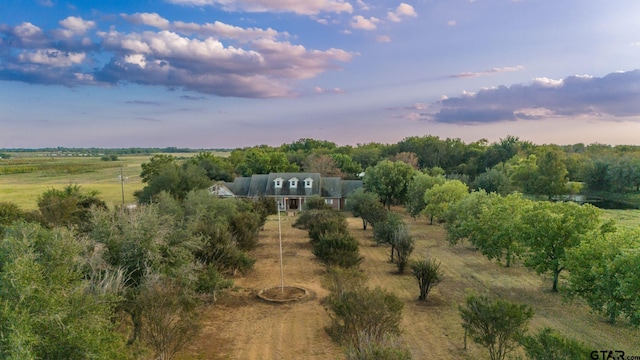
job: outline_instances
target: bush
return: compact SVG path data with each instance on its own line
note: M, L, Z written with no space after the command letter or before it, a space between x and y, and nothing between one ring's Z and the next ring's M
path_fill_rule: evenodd
M345 268L349 268L358 267L363 258L359 256L359 245L356 239L347 233L337 232L330 232L320 236L319 241L315 242L312 252L325 264L331 266L337 266Z
M436 260L429 257L426 257L425 259L413 261L410 263L410 267L414 276L415 276L418 282L420 290L419 300L426 301L428 294L432 288L442 281L443 275L440 269L441 263Z
M327 331L336 342L361 348L359 334L367 334L369 341L381 343L387 336L395 336L400 334L400 323L402 319L403 302L394 295L380 288L371 289L363 288L337 294L333 294L327 298L328 306L332 322Z
M301 229L308 230L312 243L320 241L320 237L330 232L341 233L347 233L347 223L343 214L334 210L304 210L293 224L293 227Z
M528 357L533 360L548 360L546 359L561 360L587 359L593 349L584 344L574 340L565 338L560 334L550 328L544 328L533 336L525 336L520 341L526 352Z
M359 333L357 347L353 345L348 346L345 351L346 359L349 360L411 360L412 358L411 354L408 349L404 348L398 338L394 336L385 336L382 341L374 341L367 333Z

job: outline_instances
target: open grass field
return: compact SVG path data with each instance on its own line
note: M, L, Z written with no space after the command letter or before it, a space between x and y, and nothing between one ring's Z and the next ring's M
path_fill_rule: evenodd
M133 195L135 191L144 188L140 176L142 163L148 162L151 155L119 155L117 161L103 161L98 157L85 157L81 156L59 157L44 156L44 154L26 153L17 153L13 158L0 160L0 201L13 202L25 210L36 209L38 197L44 192L52 188L60 189L70 184L79 184L84 191L98 191L98 197L105 201L109 207L122 204L123 191L125 204L135 203L135 199ZM195 153L171 153L175 158L182 159L195 155ZM228 156L229 152L213 152L217 156ZM125 179L124 184L124 192L120 179L121 170Z
M414 258L427 254L441 261L445 277L444 281L432 291L426 303L417 302L418 287L411 274L397 275L395 266L388 261L389 247L375 245L372 239L372 230L362 231L360 218L349 218L349 231L359 239L364 260L361 269L368 277L368 284L373 287L379 286L393 292L404 302L403 341L416 359L488 359L488 352L469 340L467 351L463 347L463 332L457 306L463 302L468 290L531 305L536 313L528 329L532 331L548 326L556 329L564 335L588 343L593 350L614 349L624 350L627 355L640 355L640 332L623 321L615 325L608 324L602 317L592 314L583 303L566 301L561 294L550 293L551 277L538 275L518 264L509 269L490 261L469 246L462 244L452 247L448 245L443 227L439 225L428 225L425 219L414 220L405 216L416 242ZM258 290L281 284L278 251L278 223L272 216L261 235L260 247L251 254L258 259L254 270L246 276L235 279L235 289L221 296L217 305L206 306L201 314L205 329L179 356L180 360L202 359L344 359L340 348L330 340L324 329L330 320L321 300L329 294L321 285L325 270L311 253L306 232L292 228L293 218L282 218L285 285L301 285L316 294L312 299L299 303L277 305L265 303L256 298Z
M122 204L122 185L119 178L121 170L125 179L124 186L125 204L135 202L133 192L143 187L140 177L142 163L148 161L149 156L142 156L120 156L118 161L103 161L98 157L37 157L33 156L25 157L18 157L0 162L0 201L13 202L25 210L36 209L38 197L47 190L53 188L60 189L70 184L79 184L84 191L98 191L98 197L104 200L111 207L117 204Z

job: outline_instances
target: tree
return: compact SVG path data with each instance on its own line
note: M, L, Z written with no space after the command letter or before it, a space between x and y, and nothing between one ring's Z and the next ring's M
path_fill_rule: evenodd
M403 162L409 165L413 168L417 170L418 168L418 158L416 154L412 152L400 152L390 157L390 160L394 162L399 161Z
M139 301L140 305L144 310L142 318L145 325L142 330L142 339L154 352L157 360L170 360L174 358L178 351L186 345L200 331L199 315L196 311L196 304L195 297L189 294L190 290L186 289L177 282L160 278L147 282L141 292Z
M446 180L443 174L433 175L426 173L416 172L407 190L407 200L405 205L410 215L414 218L421 214L426 206L424 198L425 192L437 184L443 184Z
M468 194L468 186L458 180L451 180L441 184L437 184L423 194L426 205L424 211L430 218L430 224L433 224L434 217L444 220L448 207L464 198L464 196Z
M432 288L441 282L443 278L443 274L440 269L441 263L434 259L427 256L423 259L413 261L409 264L413 274L416 278L419 286L420 292L418 299L422 301L426 301L428 295Z
M393 243L394 241L396 252L396 258L395 262L399 273L403 274L405 269L409 262L409 258L414 249L414 241L412 237L409 232L408 227L405 225L399 227L395 233L393 234L394 238Z
M49 230L37 224L17 223L7 228L0 244L0 358L7 359L124 359L132 358L125 347L125 340L116 329L116 325L112 322L113 308L119 298L117 293L96 291L97 285L88 280L83 270L88 264L86 251L92 243L76 239L70 231L60 228Z
M475 218L476 222L473 227L470 242L479 248L482 253L490 260L494 259L501 261L504 259L506 267L510 267L514 259L520 256L525 249L520 238L523 231L523 226L522 218L528 216L528 210L531 206L532 202L522 198L521 194L517 193L513 193L504 197L500 196L493 196L489 197L489 202L485 203Z
M510 191L510 181L508 177L505 172L495 167L477 176L473 182L473 188L479 190L484 190L488 193L494 192L503 195L507 195Z
M157 174L151 175L145 187L141 190L135 192L135 195L139 202L144 203L150 203L154 196L155 196L164 190L179 200L183 200L190 191L195 190L204 189L211 186L212 182L207 175L205 169L191 162L187 162L181 165L171 163L157 170Z
M568 180L568 173L566 166L562 160L563 153L559 150L552 150L550 149L543 152L541 156L538 159L537 165L538 169L536 176L536 193L547 195L550 200L555 195L560 195L565 193L566 187Z
M318 173L325 177L343 177L344 175L338 167L332 156L324 154L311 153L305 160L305 172Z
M583 240L579 246L570 250L568 254L569 282L569 293L573 296L578 296L585 300L594 312L607 316L610 323L614 323L617 318L621 316L628 317L632 323L640 324L640 302L636 296L640 291L640 278L635 270L640 262L640 229L622 229L615 231L606 226L598 232Z
M112 213L104 211L94 213L94 227L89 235L91 239L100 244L101 255L109 269L120 269L125 275L123 286L123 299L118 306L129 318L133 327L128 343L134 343L141 335L144 330L144 316L145 308L141 297L146 285L158 277L172 279L188 287L195 287L196 275L202 269L202 265L195 258L194 252L202 246L202 239L176 224L177 220L170 216L160 215L156 206L139 206L135 211L120 211Z
M574 203L548 202L535 202L529 212L521 218L524 225L521 237L524 244L528 245L528 251L526 255L525 266L532 268L538 273L551 272L553 277L552 291L557 292L559 275L566 267L567 251L578 246L585 235L598 228L600 224L600 210L588 204L580 205Z
M299 169L297 165L290 163L285 153L276 150L265 148L250 148L245 150L234 150L230 157L231 163L235 165L235 172L243 176L250 176L254 174L268 174L272 172L285 172L298 171Z
M491 360L503 360L516 346L519 339L525 334L529 320L533 317L533 311L528 305L512 303L501 299L493 300L486 296L472 294L467 297L465 306L460 306L459 311L463 321L462 326L474 342L488 349Z
M226 158L219 157L210 152L201 152L190 158L189 162L205 170L207 177L213 181L233 181L234 177L232 166Z
M383 221L386 216L387 211L381 204L377 195L371 192L366 192L363 188L359 188L350 194L347 198L346 209L352 212L353 216L362 218L363 230L366 230L369 223L374 227L376 223Z
M401 162L392 162L387 160L383 160L373 167L367 168L364 179L364 186L366 190L376 193L380 198L384 205L389 209L394 202L405 203L408 186L413 176L414 172L413 168L408 164Z
M330 155L338 168L340 169L342 173L346 178L357 179L362 171L362 166L354 161L352 157L346 154L335 153Z
M38 197L38 207L44 221L49 226L55 226L76 227L79 231L84 232L88 231L90 226L90 216L92 208L107 209L106 203L97 197L98 193L95 191L86 192L82 191L80 186L76 184L69 184L63 190L53 189L47 190Z
M153 176L157 176L163 168L170 164L176 164L176 159L173 155L157 154L151 157L148 163L142 163L141 165L142 171L140 175L143 183L148 183Z
M397 234L401 231L400 229L407 226L400 215L396 213L390 212L384 221L381 222L374 227L374 238L378 244L387 244L391 246L390 259L391 262L394 262L394 254L396 250L396 240L398 239Z
M496 193L487 194L483 189L479 191L474 191L464 197L459 201L451 205L447 210L445 217L445 227L447 231L447 237L450 245L455 245L460 241L466 239L473 244L479 242L474 238L477 234L476 230L480 223L479 218L484 209L492 202L494 198L498 196Z
M556 331L550 328L545 327L532 336L528 335L519 340L530 360L564 360L585 359L589 358L589 354L592 352L592 348L578 341L564 337Z

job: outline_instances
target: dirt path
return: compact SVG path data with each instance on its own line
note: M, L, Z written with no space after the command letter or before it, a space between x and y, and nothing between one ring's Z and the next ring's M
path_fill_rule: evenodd
M529 327L533 331L546 326L552 327L565 335L591 344L595 350L620 349L631 355L640 355L640 331L625 324L608 325L601 317L590 313L587 307L576 302L566 303L561 295L550 293L551 277L537 275L520 264L507 268L489 260L464 243L452 248L448 245L443 227L438 225L431 226L423 219L416 220L405 218L416 241L413 259L429 254L441 261L445 279L430 293L427 303L417 302L418 286L411 274L398 275L395 266L389 262L389 247L375 245L372 239L372 229L362 231L361 219L349 218L349 230L360 242L361 255L365 258L361 268L369 279L368 286L380 286L394 293L405 302L402 340L416 359L438 359L451 357L465 359L488 359L487 352L469 340L467 351L463 347L464 334L460 324L458 305L463 303L468 290L531 305L536 313ZM315 297L305 302L286 305L272 305L257 300L255 295L259 289L280 285L277 221L270 220L261 235L261 245L252 255L258 259L253 272L235 280L237 289L221 297L217 305L208 307L202 315L207 327L179 359L343 359L342 350L331 341L324 330L329 321L327 313L319 301L329 293L320 285L325 270L311 254L306 232L291 228L292 218L282 218L285 278L285 284L302 286L314 293Z
M259 290L280 285L280 271L277 218L270 218L264 230L261 234L260 245L251 255L257 259L254 270L245 277L239 277L234 280L235 289L220 297L217 305L208 307L202 315L206 325L201 334L179 359L283 359L342 359L342 350L330 340L324 329L329 320L326 312L319 300L328 295L327 291L321 286L321 280L325 270L315 259L311 251L306 232L292 228L293 218L282 217L284 268L285 285L294 285L303 287L311 292L311 298L300 303L282 304L268 304L256 298Z

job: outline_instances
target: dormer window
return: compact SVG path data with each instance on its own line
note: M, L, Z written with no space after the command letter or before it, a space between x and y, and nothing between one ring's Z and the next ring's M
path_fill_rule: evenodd
M289 180L289 188L297 188L299 179L294 177Z
M309 178L306 178L304 181L304 185L305 189L311 189L312 187L313 179Z
M285 180L281 178L278 178L274 179L274 187L278 189L283 187L282 186L284 181Z

